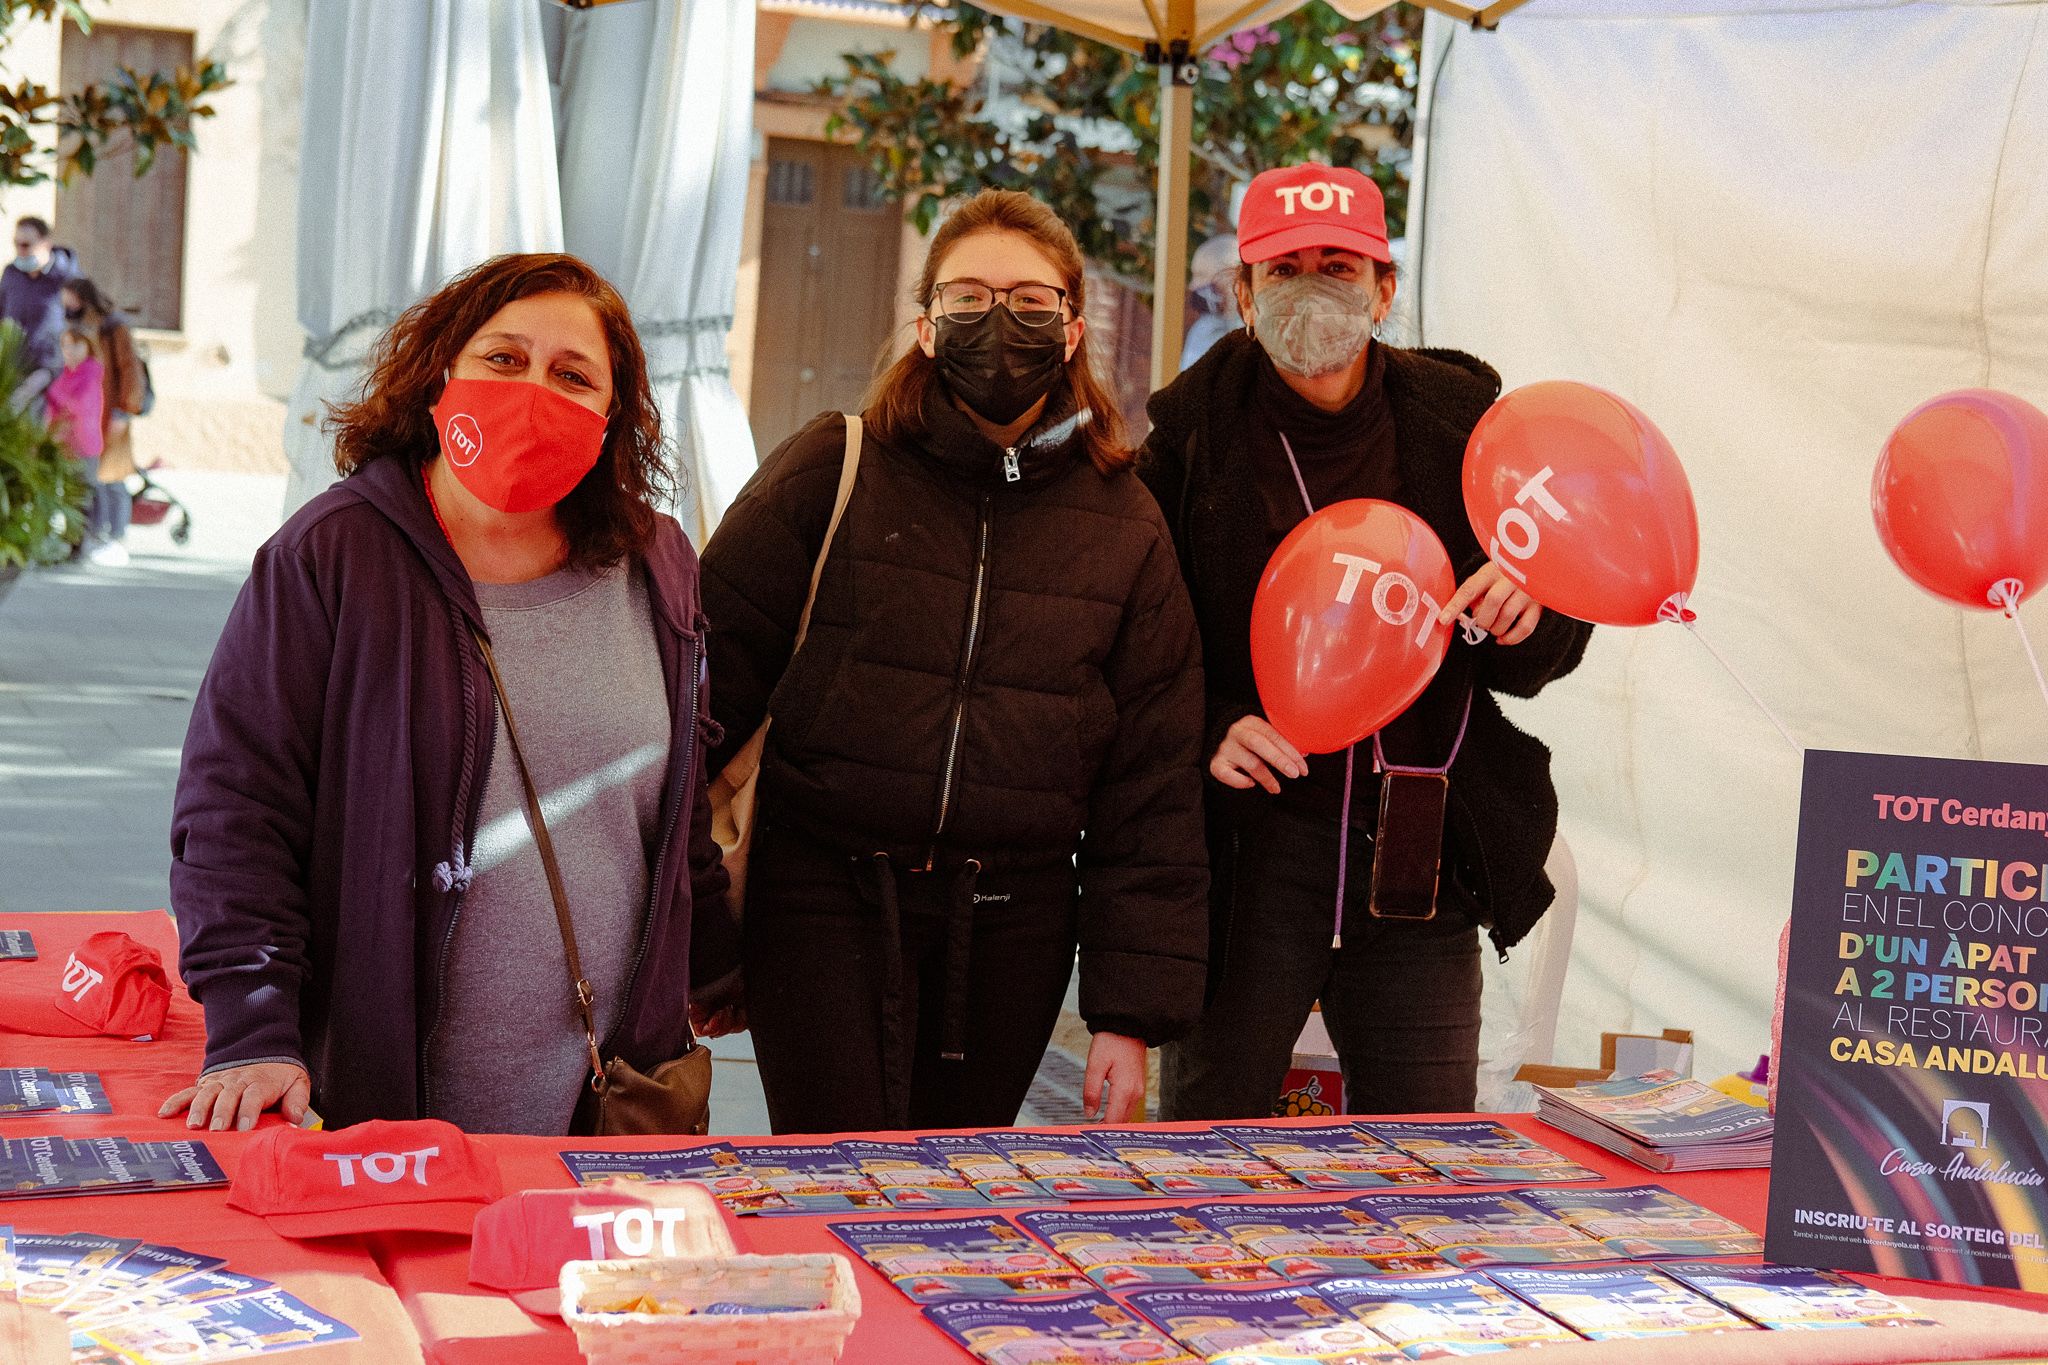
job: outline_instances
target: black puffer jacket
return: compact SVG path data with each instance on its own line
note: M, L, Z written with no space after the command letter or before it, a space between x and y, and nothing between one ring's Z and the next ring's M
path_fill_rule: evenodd
M1555 835L1557 808L1546 746L1508 722L1491 693L1528 697L1578 665L1592 627L1548 611L1532 637L1516 646L1466 645L1455 633L1447 659L1429 689L1382 734L1388 758L1394 763L1439 764L1452 749L1468 691L1472 697L1469 731L1451 773L1442 893L1449 903L1489 928L1497 949L1504 953L1533 927L1555 895L1543 867ZM1248 632L1253 601L1267 558L1263 503L1242 452L1264 354L1249 333L1227 336L1148 405L1154 426L1139 469L1169 519L1200 622L1208 687L1205 759L1242 715L1262 711L1252 670ZM1500 392L1499 376L1487 365L1460 352L1388 348L1386 374L1404 500L1442 539L1461 583L1486 562L1464 512L1461 481L1464 452L1471 430ZM1227 886L1230 837L1266 794L1233 791L1211 782L1209 838L1218 889ZM1213 897L1214 931L1220 932L1228 897Z
M1006 456L949 403L935 397L924 405L926 433L909 449L866 435L855 490L826 564L807 640L792 664L789 651L841 471L845 419L823 414L773 452L730 509L703 555L713 717L726 731L712 758L713 775L773 711L760 788L763 817L835 853L887 853L904 866L978 859L986 868L1048 867L1079 858L1082 1015L1091 1027L1163 1042L1190 1028L1201 1006L1205 968L1207 879L1199 771L1204 688L1194 619L1162 516L1133 473L1099 474L1057 408L1016 449L1016 479L1006 478Z

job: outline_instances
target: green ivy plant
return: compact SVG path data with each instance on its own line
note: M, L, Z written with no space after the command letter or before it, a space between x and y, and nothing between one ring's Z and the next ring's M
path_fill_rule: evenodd
M983 82L901 78L890 70L893 53L844 53L846 73L821 83L836 105L827 132L848 135L920 231L929 231L945 201L987 188L1023 189L1048 203L1075 231L1085 255L1127 283L1149 292L1156 224L1151 191L1158 163L1158 78L1154 69L1129 53L1050 27L1023 24L959 2L942 11L915 4L917 23L950 29L953 52L964 59L1001 37L1006 57L1021 54L1025 68L1013 84L1027 111L1020 125L1000 126L989 117ZM1276 22L1231 34L1203 52L1192 126L1190 245L1227 228L1230 189L1265 169L1311 159L1353 167L1373 176L1387 195L1390 231L1398 236L1404 221L1422 12L1399 4L1359 24L1317 1ZM1122 145L1103 145L1102 129L1119 125L1129 133ZM1362 134L1376 126L1387 132L1377 153Z
M124 67L118 79L63 94L25 78L10 84L0 78L0 185L34 185L53 180L67 184L80 175L91 175L99 162L111 154L133 149L136 176L147 174L164 148L197 151L194 123L216 113L206 98L232 84L221 63L209 60L168 73L145 73ZM4 75L7 48L22 22L72 22L88 33L93 22L83 0L0 0L0 75Z
M0 570L61 562L84 536L89 486L81 466L55 437L43 417L41 402L31 401L21 411L5 400L25 377L23 332L14 322L0 322Z

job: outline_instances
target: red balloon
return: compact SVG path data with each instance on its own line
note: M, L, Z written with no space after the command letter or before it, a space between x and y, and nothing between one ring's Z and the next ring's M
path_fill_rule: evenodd
M1644 413L1614 393L1576 382L1550 381L1524 386L1502 397L1479 421L1468 443L1464 473L1465 502L1471 526L1492 560L1542 606L1591 623L1632 626L1682 618L1698 574L1698 527L1689 481L1671 445Z
M1872 481L1872 508L1880 539L1903 572L1927 590L1966 606L1989 609L2017 603L2048 583L2048 415L2014 395L1986 389L1967 389L1938 396L1911 411L1887 440Z
M1250 639L1255 678L1268 721L1304 753L1333 753L1367 737L1407 708L1434 677L1448 649L1450 628L1435 619L1456 588L1448 553L1430 527L1411 511L1390 502L1358 498L1326 506L1297 526L1276 550L1262 578L1253 605Z

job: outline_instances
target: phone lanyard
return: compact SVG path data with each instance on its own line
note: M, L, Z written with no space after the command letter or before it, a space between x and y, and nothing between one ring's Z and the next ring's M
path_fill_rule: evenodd
M1345 775L1340 822L1339 858L1335 903L1332 949L1341 948L1345 900L1348 878L1348 849L1354 786L1356 743L1345 749ZM1472 704L1472 692L1468 689L1460 725L1449 756L1441 767L1423 767L1391 764L1386 761L1379 731L1373 734L1375 772L1400 772L1446 776L1461 750L1467 730ZM1290 441L1284 431L1277 431L1278 436L1308 515L1313 516L1317 510L1308 490Z

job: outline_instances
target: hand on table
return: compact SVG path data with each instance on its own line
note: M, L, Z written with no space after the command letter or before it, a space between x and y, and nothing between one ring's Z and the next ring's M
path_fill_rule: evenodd
M1217 781L1234 788L1249 789L1256 785L1273 794L1279 794L1280 784L1273 771L1291 778L1303 777L1307 771L1305 761L1297 748L1290 743L1263 717L1249 713L1234 723L1210 761L1209 772Z
M1513 646L1527 639L1540 621L1543 609L1493 562L1489 561L1461 586L1439 613L1439 621L1446 625L1454 623L1469 605L1473 625L1494 635L1502 646Z
M310 1079L305 1069L293 1063L263 1062L225 1068L200 1077L195 1084L170 1096L159 1109L159 1117L169 1117L189 1109L188 1127L224 1131L230 1128L247 1131L254 1127L261 1112L275 1106L286 1120L296 1125L304 1121L310 1098Z
M1085 1116L1089 1121L1115 1124L1133 1121L1142 1106L1145 1093L1146 1047L1140 1039L1107 1032L1093 1034L1088 1054L1083 1090Z

